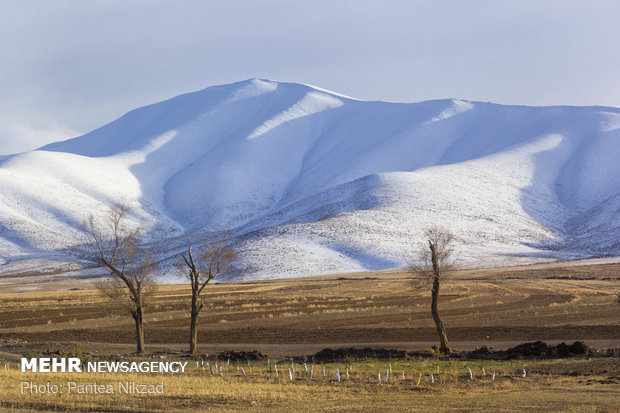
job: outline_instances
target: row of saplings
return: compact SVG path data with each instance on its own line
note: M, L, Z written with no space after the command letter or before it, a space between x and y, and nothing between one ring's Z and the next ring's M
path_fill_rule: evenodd
M155 292L155 282L152 277L157 263L152 252L143 252L138 247L138 241L141 229L128 224L129 207L122 204L111 207L103 223L92 216L84 224L86 242L95 260L109 270L111 277L96 284L102 293L128 312L135 321L137 350L137 354L144 354L144 331L143 327L144 311ZM195 255L189 246L186 254L179 255L177 264L185 271L192 290L190 313L190 354L197 353L197 320L203 305L200 300L200 295L208 283L217 277L232 271L232 264L236 257L234 250L228 246L225 236L219 236L212 241L204 244L199 253ZM443 354L450 354L446 332L438 312L438 301L440 282L445 272L451 269L448 261L452 251L450 247L454 236L449 231L433 226L424 233L429 245L423 245L418 254L421 264L410 267L411 272L417 275L416 280L423 283L430 283L432 295L431 309L440 339L439 351Z

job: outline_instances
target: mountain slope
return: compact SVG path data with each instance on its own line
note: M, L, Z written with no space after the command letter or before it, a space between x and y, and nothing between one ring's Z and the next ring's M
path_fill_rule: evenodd
M103 214L110 203L124 201L133 207L132 221L149 229L144 239L164 257L190 243L201 243L213 230L232 228L243 264L249 268L248 276L281 276L385 268L408 263L425 227L435 222L451 227L457 235L463 263L499 263L521 255L554 257L618 254L620 189L620 109L600 107L525 107L453 100L440 100L409 104L360 101L307 85L252 79L243 82L213 87L140 108L88 134L0 160L0 254L4 262L44 257L67 261L79 260L80 223L91 214Z

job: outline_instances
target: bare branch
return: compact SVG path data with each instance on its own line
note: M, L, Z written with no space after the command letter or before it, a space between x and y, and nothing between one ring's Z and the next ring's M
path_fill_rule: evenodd
M425 244L421 245L418 252L418 263L409 267L409 272L416 275L414 283L420 288L424 285L431 285L431 311L440 340L440 351L444 354L448 354L452 351L449 346L446 330L440 317L438 308L439 296L441 282L444 277L454 266L454 261L451 261L453 252L452 247L454 236L451 232L443 228L437 226L433 226L425 231Z
M129 207L121 204L111 207L103 225L97 223L92 215L83 225L86 236L86 243L90 248L93 259L109 270L111 278L96 285L104 296L115 303L120 308L133 317L136 322L137 344L139 354L144 352L142 323L144 311L148 307L156 289L156 284L152 277L156 264L156 260L152 252L141 252L138 246L138 237L142 228L131 228L127 222Z
M177 262L179 263L183 262L188 271L187 276L190 282L192 292L190 312L190 353L195 353L197 344L197 321L199 313L204 307L203 303L199 302L201 293L208 283L217 277L227 273L236 257L235 251L229 245L230 234L222 234L221 236L203 245L195 258L191 246L189 246L187 256L181 255Z
M424 231L424 236L425 242L419 245L416 254L417 261L408 267L407 271L417 277L412 280L416 281L420 280L424 283L431 282L433 278L436 274L432 264L431 245L435 250L438 266L438 276L441 278L456 268L452 245L454 240L454 235L448 230L439 226L432 226Z

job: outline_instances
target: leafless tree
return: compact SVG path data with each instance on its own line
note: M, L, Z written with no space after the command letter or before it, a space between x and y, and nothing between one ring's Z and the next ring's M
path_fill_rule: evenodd
M127 222L127 215L130 209L125 205L116 205L110 209L103 223L98 223L92 215L83 225L86 235L86 242L95 260L109 270L110 277L96 284L103 294L122 310L135 320L137 354L144 354L144 314L156 290L156 284L152 276L156 263L154 255L150 252L142 253L138 247L138 238L141 228L130 228Z
M424 234L425 242L420 248L418 252L418 263L410 267L410 271L417 276L417 280L431 285L432 300L431 305L431 311L440 340L440 351L443 355L451 353L445 328L439 314L438 307L439 292L441 283L448 272L454 269L454 262L452 258L453 253L452 246L454 235L446 229L436 226L427 229Z
M191 246L188 247L187 256L182 254L180 257L182 258L181 265L184 265L188 271L186 275L190 283L192 291L190 313L190 346L189 350L190 354L195 354L197 350L197 323L199 314L204 306L200 296L203 290L210 281L232 270L232 264L236 257L234 249L230 248L227 242L228 236L220 236L215 240L205 243L200 249L195 258Z

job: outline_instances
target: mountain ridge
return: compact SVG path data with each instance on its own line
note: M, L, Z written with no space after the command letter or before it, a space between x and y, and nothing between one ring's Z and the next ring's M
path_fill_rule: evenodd
M44 256L80 262L79 242L81 222L91 213L100 216L111 202L127 202L134 210L131 221L148 229L144 240L165 256L190 241L197 243L219 229L233 229L242 262L252 269L251 277L283 276L384 268L408 263L425 226L435 223L451 226L459 239L465 262L505 263L523 255L530 259L618 254L620 187L620 165L614 158L620 151L620 108L556 106L544 107L515 106L450 99L411 103L397 103L357 100L310 85L251 79L186 94L137 109L85 135L45 146L36 151L0 158L0 244L7 263Z

